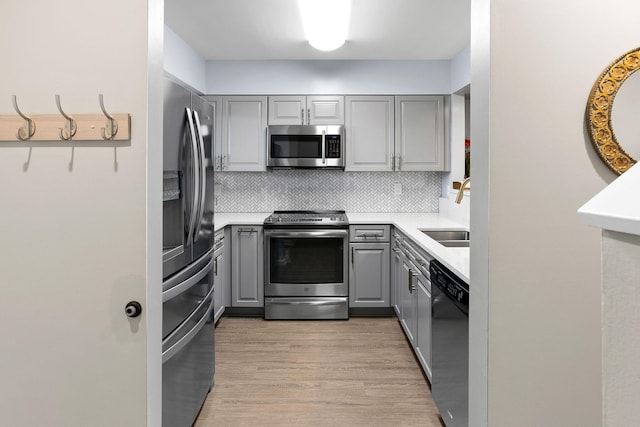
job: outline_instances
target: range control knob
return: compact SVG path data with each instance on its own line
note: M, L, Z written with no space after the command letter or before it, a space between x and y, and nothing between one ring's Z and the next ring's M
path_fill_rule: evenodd
M140 303L136 301L132 301L128 303L127 303L125 307L125 313L127 317L132 318L138 317L141 313L142 311L142 307Z

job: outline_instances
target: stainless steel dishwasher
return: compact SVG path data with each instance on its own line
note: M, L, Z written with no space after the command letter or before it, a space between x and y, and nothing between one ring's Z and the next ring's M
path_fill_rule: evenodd
M468 367L469 357L468 344L469 336L468 329L469 289L467 284L435 259L430 262L430 272L432 288L432 395L443 420L447 427L468 427Z

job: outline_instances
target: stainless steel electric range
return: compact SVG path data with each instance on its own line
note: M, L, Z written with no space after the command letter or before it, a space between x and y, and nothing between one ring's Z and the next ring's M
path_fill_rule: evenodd
M348 319L348 219L344 211L276 211L264 220L265 254L265 319Z

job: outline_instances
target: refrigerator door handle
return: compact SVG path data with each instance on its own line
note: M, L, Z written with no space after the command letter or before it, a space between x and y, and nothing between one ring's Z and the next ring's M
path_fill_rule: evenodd
M195 225L197 218L197 211L200 192L199 179L198 157L199 157L193 122L191 117L192 117L191 108L186 107L187 126L189 130L193 161L192 168L193 166L193 195L194 193L191 209L188 231L187 244L189 245L193 242Z
M163 292L168 290L186 280L190 277L194 275L203 268L203 266L207 264L213 256L214 248L210 248L205 254L190 264L185 268L174 275L170 277L163 282Z
M209 306L203 316L198 321L195 326L178 341L169 348L162 352L162 363L164 364L189 343L198 333L210 318L214 307L213 300L211 297L212 293L211 290L209 294L202 303L205 304L208 300ZM193 312L192 316L198 313L198 308ZM185 322L190 321L189 317Z
M206 183L206 161L203 137L202 136L202 129L200 120L197 111L192 110L193 121L197 136L197 140L199 149L198 166L199 166L200 188L198 214L196 218L194 237L194 242L198 240L202 223L203 222L205 205Z
M196 284L210 272L213 266L213 258L210 258L207 264L199 271L195 274L184 281L162 292L162 297L163 303L183 293L192 287Z

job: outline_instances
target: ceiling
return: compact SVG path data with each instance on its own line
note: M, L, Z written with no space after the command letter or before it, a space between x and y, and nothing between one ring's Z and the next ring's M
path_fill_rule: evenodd
M324 52L313 49L305 40L297 0L165 0L165 23L206 60L428 60L449 60L470 43L470 0L352 0L351 18L347 41L343 46L333 52Z

